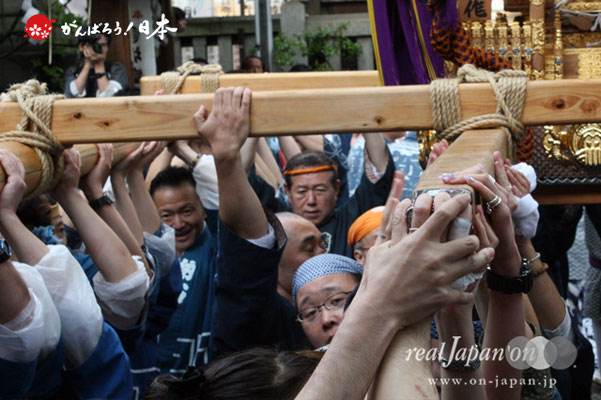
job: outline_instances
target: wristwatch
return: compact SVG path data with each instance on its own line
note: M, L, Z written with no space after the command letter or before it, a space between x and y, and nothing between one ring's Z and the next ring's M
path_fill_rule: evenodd
M5 262L9 260L12 254L11 248L10 247L6 241L6 240L2 239L1 241L0 239L0 264Z
M104 195L99 198L95 200L89 202L90 207L94 210L96 211L97 210L101 207L105 205L108 205L113 204L113 201L108 195Z
M106 72L101 72L99 73L95 73L94 76L95 79L98 79L106 75Z
M522 257L520 272L518 276L511 277L499 275L493 272L489 264L487 268L486 273L486 279L487 287L492 290L500 291L506 294L527 293L530 291L533 285L533 276L530 262L526 259Z

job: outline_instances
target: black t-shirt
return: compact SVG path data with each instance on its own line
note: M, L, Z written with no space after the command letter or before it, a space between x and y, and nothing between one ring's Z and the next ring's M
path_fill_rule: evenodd
M217 268L217 275L215 280L216 302L211 341L212 349L219 355L258 346L275 346L280 350L296 350L308 348L308 343L300 323L296 319L296 312L294 306L277 292L278 266L285 244L285 235L279 220L269 213L268 218L276 233L276 249L267 249L257 246L238 236L219 221Z

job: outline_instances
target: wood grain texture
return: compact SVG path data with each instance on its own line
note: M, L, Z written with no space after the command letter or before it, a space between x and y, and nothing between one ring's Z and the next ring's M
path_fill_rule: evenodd
M219 76L220 87L244 86L254 91L265 91L320 88L369 87L379 86L378 71L335 71L333 72L298 72L257 74L253 73L237 74L226 74ZM140 84L141 95L152 95L158 90L163 89L159 76L141 77ZM181 88L180 94L197 94L202 92L199 74L187 77Z
M9 151L18 157L24 165L25 171L25 180L27 187L26 194L30 193L39 183L42 175L41 170L41 163L35 152L27 146L14 142L4 142L0 144L0 149L4 149ZM80 153L82 158L81 173L83 176L90 172L96 163L98 158L97 146L93 143L74 146ZM139 143L117 143L113 145L113 165L117 163L128 155L138 147ZM4 186L6 175L2 166L0 164L0 192Z
M409 130L430 129L432 123L429 89L427 85L409 86L321 89L254 92L251 108L251 136L277 136L281 135ZM197 137L191 117L202 103L210 109L213 95L208 94L188 95L120 97L57 100L54 107L52 128L57 138L64 144L175 139L189 139ZM528 125L601 122L601 80L558 80L554 81L533 81L528 84L522 122ZM466 84L459 87L463 119L494 112L496 107L496 101L488 84ZM15 103L6 103L0 107L0 132L13 129L19 121L20 111Z

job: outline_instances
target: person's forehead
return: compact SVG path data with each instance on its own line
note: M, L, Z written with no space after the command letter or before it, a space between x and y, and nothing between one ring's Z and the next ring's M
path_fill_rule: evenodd
M332 175L332 170L326 170L328 171L323 171L311 173L297 175L292 177L292 186L303 186L312 187L323 184L329 186Z
M300 308L310 303L322 301L331 295L343 291L348 291L353 290L356 285L357 278L351 274L345 273L343 274L336 274L324 276L316 279L306 284L299 291L298 296L298 302Z
M186 203L195 204L200 201L193 187L189 185L180 185L173 187L163 187L156 190L154 194L154 199L157 207L172 206L184 206Z
M370 232L362 239L362 243L367 246L373 246L377 238L380 231L380 227L377 228Z
M311 237L321 238L321 233L313 223L301 217L290 222L290 226L289 233L290 231L289 237L291 240L298 241L304 241L306 238Z

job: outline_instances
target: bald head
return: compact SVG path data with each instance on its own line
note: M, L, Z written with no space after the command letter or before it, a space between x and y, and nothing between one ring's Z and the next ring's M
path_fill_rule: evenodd
M291 299L292 297L292 281L297 268L305 261L314 256L325 253L321 233L313 223L298 215L290 212L280 212L275 215L281 222L287 237L287 242L279 264L278 277L279 293Z

